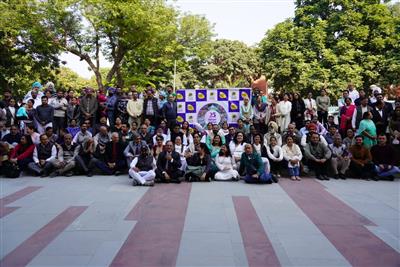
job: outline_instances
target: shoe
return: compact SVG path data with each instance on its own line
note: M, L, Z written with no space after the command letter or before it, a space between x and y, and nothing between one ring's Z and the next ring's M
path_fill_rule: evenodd
M73 172L69 172L65 173L66 178L67 177L69 177L73 176Z
M301 178L298 176L297 176L294 178L298 181L301 181Z
M278 176L279 174L279 178L280 177L279 173L278 175L271 175L271 178L273 182L278 183Z
M186 181L190 182L191 178L191 173L186 173L184 176L185 181Z
M291 176L290 179L294 181L296 180L296 177L295 176Z
M330 179L327 175L323 175L324 180L330 180Z
M114 174L115 176L119 176L122 172L120 171L116 171Z
M323 175L318 175L317 174L316 179L320 180L324 180L325 179L321 176Z
M339 179L340 178L339 174L335 174L333 177L333 179Z
M92 171L88 171L90 172L87 172L86 176L87 174L87 177L92 177L93 175Z
M137 180L133 179L132 186L138 186L139 184L139 182Z
M380 177L379 176L375 176L371 179L374 181L379 181Z
M42 172L40 176L42 178L48 177L48 174L46 172Z
M51 178L53 178L59 175L59 172L57 171L52 172L49 176Z
M277 178L281 178L281 177L280 173L277 173L276 176Z
M394 181L395 177L392 175L390 175L386 177L386 180L389 181Z

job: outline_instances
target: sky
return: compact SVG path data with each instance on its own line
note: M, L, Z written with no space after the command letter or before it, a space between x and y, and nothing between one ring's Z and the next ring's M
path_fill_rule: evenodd
M172 5L176 7L184 13L198 14L203 15L214 25L214 30L216 34L216 39L223 39L239 40L249 45L253 45L259 42L263 37L268 29L272 29L276 24L283 21L287 18L294 16L294 0L179 0L175 1L169 1ZM66 67L70 68L86 79L93 75L89 70L86 62L71 54L65 53L61 55L60 59L67 62ZM101 67L110 67L111 64L103 58L101 61Z

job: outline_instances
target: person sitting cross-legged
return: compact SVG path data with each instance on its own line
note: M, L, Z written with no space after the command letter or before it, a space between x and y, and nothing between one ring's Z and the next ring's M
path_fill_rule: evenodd
M365 147L363 143L364 137L360 135L355 137L355 144L351 146L349 150L352 156L351 159L350 170L353 175L357 178L363 178L368 180L372 177L375 181L374 172L374 165L372 161L372 157L369 148Z
M105 156L104 161L98 161L94 164L104 173L108 175L112 174L119 175L126 166L126 161L123 153L125 148L123 143L119 139L119 135L117 132L113 132L111 138L111 142L108 142L105 147Z
M62 145L56 145L59 149L59 155L58 161L55 162L54 165L56 169L53 173L50 174L51 178L56 176L66 174L64 175L68 177L73 175L73 174L72 170L75 168L76 164L75 158L78 157L79 151L80 151L80 147L76 144L72 144L72 136L71 134L68 134L64 135L64 144Z
M264 164L261 158L258 153L254 152L251 144L246 144L245 147L244 152L241 157L239 171L239 173L243 173L245 175L244 179L246 183L272 183L272 175L266 172L264 168Z
M185 179L190 182L197 181L204 181L209 182L211 177L211 158L209 150L206 144L202 143L199 146L199 151L189 158L187 160L187 168L185 176Z
M181 165L180 155L174 149L174 145L172 141L168 141L165 146L165 151L161 152L158 157L157 161L156 176L156 182L175 183L181 183L180 179L183 175L183 171L180 170Z
M310 142L306 146L304 150L305 152L305 156L307 160L308 164L315 172L317 179L322 180L329 180L327 173L328 161L331 157L331 152L327 146L320 141L320 134L313 132L310 137Z
M130 177L133 178L133 186L139 185L148 186L154 186L154 180L156 175L155 173L156 161L151 154L147 145L141 146L140 151L140 155L134 158L130 165L129 174Z
M378 137L378 144L372 147L371 150L372 160L375 166L375 171L377 175L376 179L384 179L393 181L396 174L400 173L400 170L398 166L396 166L396 151L393 146L387 143L387 138L385 134L381 133Z
M48 176L50 172L53 168L53 162L56 158L57 154L57 150L55 145L49 142L49 140L46 134L41 134L40 138L40 142L35 148L33 154L33 162L28 164L28 168L32 171L37 175L44 177Z
M218 169L218 171L215 175L214 179L218 181L227 181L231 180L238 181L239 179L239 174L236 169L236 163L230 151L228 146L226 144L222 145L218 155L217 156L215 160L215 163Z

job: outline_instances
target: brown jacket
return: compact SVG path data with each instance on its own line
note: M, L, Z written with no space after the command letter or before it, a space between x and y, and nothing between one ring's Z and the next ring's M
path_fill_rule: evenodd
M370 151L370 150L363 146L353 145L349 149L352 156L351 160L359 164L364 164L368 163L372 161L372 157Z

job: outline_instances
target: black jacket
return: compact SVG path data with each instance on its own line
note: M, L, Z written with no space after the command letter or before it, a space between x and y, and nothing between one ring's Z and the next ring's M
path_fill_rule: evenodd
M118 161L125 161L124 151L125 147L125 146L122 142L118 142L117 144L116 159ZM108 142L106 145L106 160L107 164L109 162L113 163L112 155L113 145L115 143L111 142Z
M177 151L173 151L171 152L172 156L172 160L170 161L169 162L168 167L168 171L174 172L178 170L181 166L182 165L181 162L179 153L175 152ZM167 169L165 167L167 162L166 157L168 152L164 151L160 153L157 160L157 169L161 171L167 171Z

